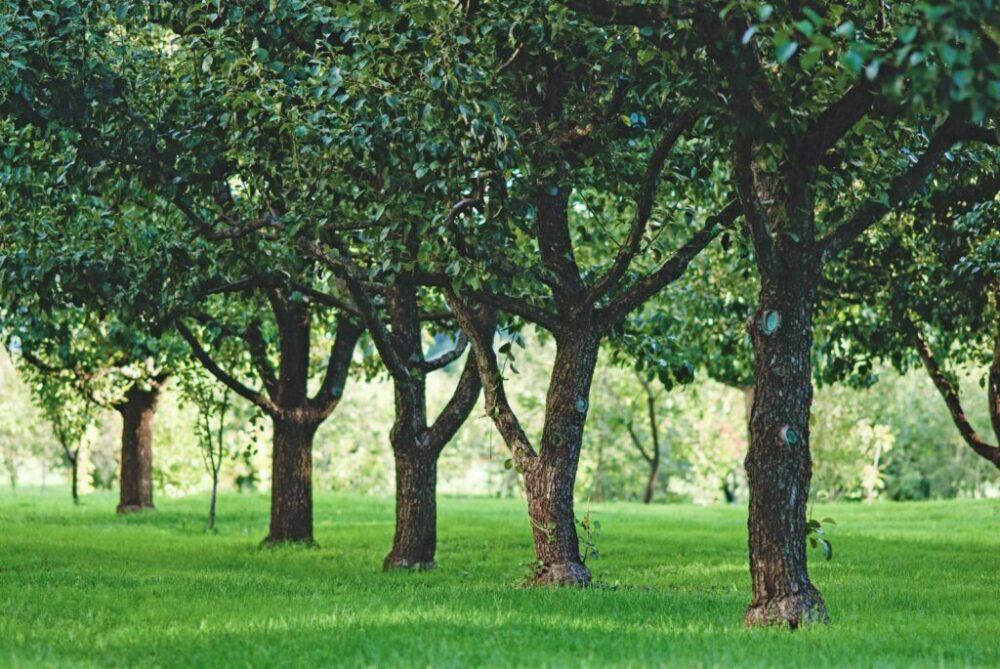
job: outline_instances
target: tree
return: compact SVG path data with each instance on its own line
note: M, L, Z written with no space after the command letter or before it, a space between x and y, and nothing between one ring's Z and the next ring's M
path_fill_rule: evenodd
M310 263L280 262L282 245L251 233L275 222L275 199L289 199L280 184L289 157L272 143L285 134L287 119L280 115L248 128L247 134L223 134L208 120L226 112L241 116L247 98L218 95L217 85L240 87L244 93L259 90L257 78L202 77L205 54L196 48L208 39L196 36L207 19L203 13L189 13L170 55L163 50L171 34L157 22L156 8L122 5L117 12L70 1L60 14L44 14L21 23L24 32L13 36L14 52L47 43L58 33L58 46L30 66L17 67L3 107L19 133L66 145L71 170L62 179L79 192L96 179L103 187L93 198L100 211L122 211L115 234L109 238L89 228L70 228L64 216L52 216L67 253L103 270L101 287L111 294L117 312L162 333L174 324L207 370L270 416L275 425L271 531L267 541L312 541L310 446L315 429L333 411L343 391L355 345L362 331L347 315L324 322L336 334L318 395L309 397L311 327L317 306L341 303L331 296L318 304ZM246 362L262 386L256 390L225 368L199 340L196 320L203 330L244 343L237 362ZM214 54L238 59L252 46L238 34L230 42L223 33ZM258 311L262 301L271 314L271 325L262 325ZM117 49L115 31L128 36L129 50ZM277 347L278 361L273 367L267 344ZM240 294L248 298L222 301L215 296ZM13 173L16 179L29 182L31 174ZM236 333L228 320L244 320ZM238 26L237 7L227 16ZM256 70L255 62L240 61L249 70ZM205 306L218 307L216 315L205 312ZM130 412L141 420L148 411ZM244 215L250 224L233 223ZM143 82L126 88L124 81Z
M846 379L856 385L869 384L876 364L886 360L902 373L919 361L944 401L958 433L973 452L1000 469L1000 359L1000 237L996 224L1000 178L995 154L990 149L954 157L925 194L891 220L891 225L853 248L838 277L823 287L836 315L826 348L829 361L824 371L829 379ZM995 439L993 443L974 428L965 411L954 371L956 367L984 364L989 368L982 380ZM848 273L864 291L859 296L837 290Z
M95 420L95 405L77 392L76 378L72 373L57 375L33 367L29 364L23 370L27 372L32 389L32 394L43 415L50 425L52 432L63 452L71 473L71 494L74 504L79 504L79 468L81 452L87 437L88 431L93 427Z
M216 526L218 488L221 468L225 460L231 456L226 437L226 422L230 412L231 390L224 385L220 392L216 383L204 375L193 371L181 376L182 391L184 398L192 402L197 408L197 422L194 428L200 454L205 468L211 479L210 500L207 527L209 531L214 531Z
M513 9L481 6L473 19L479 28L473 47L491 61L496 102L519 142L505 170L474 185L464 197L477 203L441 227L441 235L451 246L440 250L442 271L421 275L421 281L441 288L474 346L488 412L511 452L513 464L523 475L538 565L535 583L587 585L592 577L581 559L573 505L574 482L589 404L590 388L601 342L619 327L627 315L681 275L688 264L739 212L723 193L705 193L702 182L685 177L670 180L671 191L661 187L661 175L692 165L698 151L713 152L705 138L712 129L697 109L698 85L680 76L666 83L653 74L657 67L676 74L681 64L666 57L646 69L637 65L651 55L637 34L587 25L566 9L526 3ZM547 395L544 428L536 450L506 396L504 373L510 366L510 344L495 352L493 332L476 326L475 308L494 307L508 314L504 327L515 329L527 321L554 338L556 349ZM705 206L684 216L675 203L693 192Z
M753 597L745 618L747 625L800 624L829 619L822 596L809 579L805 557L806 508L811 470L808 425L811 397L811 339L817 284L826 265L889 212L907 203L949 151L965 142L996 142L995 134L978 124L992 108L991 96L974 94L996 84L989 69L995 50L989 31L991 2L899 4L891 14L881 1L849 7L835 2L808 7L732 3L724 8L711 3L680 3L669 11L657 5L634 5L617 12L610 3L581 1L570 3L597 21L634 25L651 33L651 42L679 21L688 22L705 42L708 59L717 67L725 102L718 110L732 144L732 177L753 249L760 284L757 307L749 328L753 343L755 392L751 421L751 443L746 466L751 489L749 535ZM856 202L843 203L845 189Z

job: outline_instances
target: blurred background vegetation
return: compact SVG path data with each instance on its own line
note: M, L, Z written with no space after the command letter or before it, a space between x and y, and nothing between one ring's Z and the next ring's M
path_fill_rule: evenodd
M964 445L928 376L918 369L902 375L886 367L877 371L877 382L866 390L830 384L816 388L812 422L814 465L813 494L820 500L914 500L1000 496L992 466ZM747 497L742 461L747 445L745 391L696 375L692 382L667 392L658 382L651 383L662 459L655 480L652 503L743 503ZM577 485L578 498L590 501L622 500L643 501L651 467L634 442L639 441L649 456L652 442L646 392L637 374L604 356L594 383L591 408ZM391 385L384 377L367 381L355 379L339 414L318 431L314 453L314 484L316 489L390 496L394 488L389 432L393 413ZM6 353L0 359L0 452L3 487L48 489L68 484L68 468L62 451ZM443 452L439 487L444 494L507 496L520 495L519 476L505 465L509 454L480 407ZM210 483L196 435L197 407L182 401L176 386L169 386L156 417L154 475L158 495L178 495L207 490ZM268 490L270 426L243 403L235 403L224 424L228 454L221 473L222 490L261 491ZM524 348L515 347L518 374L508 374L509 391L531 431L541 430L548 371L553 353L552 345L529 337ZM120 428L119 414L109 410L88 430L81 451L81 492L117 486ZM433 413L443 405L462 368L459 360L442 374L429 377L429 402ZM976 398L984 370L965 369L961 383ZM975 424L988 426L986 407L970 401L968 409Z

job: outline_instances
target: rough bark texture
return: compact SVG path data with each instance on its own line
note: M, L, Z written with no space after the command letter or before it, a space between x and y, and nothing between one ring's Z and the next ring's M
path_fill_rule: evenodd
M270 531L264 543L271 544L286 542L313 543L313 529L311 483L312 459L312 441L318 424L304 421L278 419L273 421L272 493L271 500Z
M592 575L581 559L574 509L573 493L585 422L589 406L589 393L597 358L599 337L592 332L578 331L556 337L557 350L547 394L544 427L538 455L524 470L524 481L538 565L534 580L536 584L588 585Z
M394 356L396 364L392 364L395 402L395 416L390 438L395 460L396 484L396 522L392 548L383 561L384 571L403 569L416 570L432 569L435 565L436 541L436 489L437 461L441 452L471 412L478 399L481 386L475 361L471 353L450 400L433 424L429 424L426 399L426 373L444 366L425 359L421 341L422 333L416 291L410 286L395 286L389 299L389 314L392 325L392 350L384 353ZM479 313L480 325L491 332L495 327L495 314L491 311ZM456 356L446 355L440 360L445 363Z
M120 480L120 501L117 509L117 513L133 513L154 508L153 501L152 468L153 424L161 388L159 383L151 382L145 386L136 383L126 392L124 401L116 406L123 419Z
M823 598L810 581L806 563L806 514L811 473L809 442L809 419L812 396L811 369L811 323L817 276L816 265L809 252L801 251L793 240L785 239L786 248L779 247L780 259L772 277L763 277L759 298L759 308L748 325L753 342L755 365L755 392L750 422L750 442L745 464L750 491L748 527L752 598L744 619L747 626L786 624L794 628L804 623L829 621ZM811 221L799 229L812 229Z
M385 571L400 569L420 570L431 569L435 566L436 538L436 493L437 455L428 452L412 451L394 446L396 481L396 524L392 548L382 564Z
M307 304L289 300L283 291L273 290L268 294L278 327L281 354L277 377L271 384L274 403L281 410L271 416L273 427L271 510L269 533L263 544L275 544L287 542L313 544L313 528L311 483L312 461L312 441L321 419L310 410L307 392L311 325L310 311Z

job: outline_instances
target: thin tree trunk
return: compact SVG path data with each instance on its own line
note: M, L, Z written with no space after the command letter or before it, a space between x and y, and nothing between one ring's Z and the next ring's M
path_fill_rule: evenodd
M806 514L811 474L811 459L809 447L809 417L812 398L811 367L811 323L815 274L805 262L801 265L791 261L777 280L762 280L758 312L749 324L754 348L756 388L750 423L750 443L745 463L750 491L748 530L753 596L745 617L747 626L785 624L794 628L802 623L828 621L824 600L809 578L806 559Z
M70 459L71 471L71 493L74 504L78 505L80 503L78 487L79 456L78 452Z
M650 504L653 500L659 469L659 461L656 459L649 463L650 470L643 500L644 504Z
M136 384L127 391L124 401L116 406L123 419L121 454L120 489L120 501L117 509L118 513L127 513L153 509L152 460L153 423L160 392L159 384L154 383L147 387Z
M216 525L216 518L217 498L218 484L219 478L217 470L212 476L212 482L208 526L208 530L214 530Z
M586 418L589 407L589 393L597 358L599 338L591 333L576 333L557 338L557 350L547 395L544 426L538 456L523 473L538 565L534 581L538 584L585 585L591 583L591 573L581 559L574 510L574 487Z
M265 544L288 542L314 543L313 530L311 483L312 461L312 443L318 424L287 420L274 419L273 426L272 486L270 528Z
M436 498L437 454L430 450L394 445L396 481L396 523L392 549L383 561L383 569L387 571L399 569L424 570L435 567L436 537Z

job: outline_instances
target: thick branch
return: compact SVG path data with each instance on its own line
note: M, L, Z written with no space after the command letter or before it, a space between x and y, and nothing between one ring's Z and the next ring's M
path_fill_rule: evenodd
M430 360L424 360L418 363L418 368L425 372L430 372L438 370L450 364L460 358L467 348L468 343L468 339L464 331L460 332L455 345L453 349L442 354Z
M477 402L482 385L475 353L473 350L468 356L461 375L451 398L428 431L428 440L431 448L437 453L449 442L468 417ZM495 309L480 309L472 315L476 320L477 328L485 337L486 332L495 330L497 315Z
M543 308L531 304L524 300L508 295L502 295L483 290L465 289L462 293L462 299L470 299L476 302L490 305L508 313L540 326L550 331L557 329L559 325L556 315ZM452 281L448 274L428 272L413 272L408 275L408 279L420 285L436 287L442 290L453 290Z
M640 248L651 214L662 170L667 157L683 132L691 127L697 117L693 112L685 111L680 114L661 139L653 151L639 186L636 202L636 212L625 243L620 249L610 269L589 291L584 301L588 304L594 304L604 295L615 287L624 275Z
M900 207L919 189L947 151L956 143L963 141L985 141L996 143L996 135L990 131L949 120L944 123L934 134L927 148L917 161L906 171L898 175L891 183L887 193L880 198L873 198L861 206L850 219L831 232L819 242L820 260L824 263L845 249L858 237L893 209Z
M449 289L445 289L445 297L473 345L473 357L476 363L485 398L486 411L507 445L519 467L524 468L537 456L506 395L503 377L493 348L494 328L485 327L474 311Z
M1000 469L1000 448L990 444L980 435L976 431L966 416L962 407L958 391L939 366L928 343L920 331L916 324L911 324L916 349L927 371L946 404L952 417L953 421L964 440L976 453Z
M839 99L824 110L813 122L798 141L799 149L814 157L811 161L799 160L800 163L816 164L830 148L854 127L872 108L875 100L878 83L866 79L854 85Z
M354 304L328 293L319 290L301 282L293 281L290 284L293 289L312 299L316 302L323 305L337 309L345 313L350 314L356 317L360 317L360 311Z
M360 313L360 317L367 328L387 369L396 382L408 387L411 374L408 364L399 354L391 335L363 283L360 268L339 248L340 257L333 258L314 243L304 238L299 238L298 245L308 254L328 267L344 281L351 296Z
M336 407L342 397L357 342L363 332L364 328L347 318L342 317L337 319L337 329L324 376L319 389L310 402L320 413L322 418L328 417Z
M731 225L741 212L740 207L736 202L732 202L719 213L710 217L702 228L655 271L636 282L623 294L612 302L605 308L598 310L598 318L605 328L612 327L618 323L633 310L641 305L661 289L680 278L692 260L725 228Z
M260 322L256 319L251 319L244 333L244 339L249 350L251 359L269 395L273 400L277 386L277 378L268 356L267 347L261 328Z
M194 334L182 321L178 320L175 325L178 331L188 344L197 360L214 376L234 392L256 405L271 416L277 416L281 410L265 395L248 387L224 370L216 363L202 346Z

